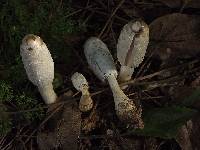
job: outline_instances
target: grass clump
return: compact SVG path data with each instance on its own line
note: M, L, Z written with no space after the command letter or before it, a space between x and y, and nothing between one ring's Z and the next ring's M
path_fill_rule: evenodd
M11 87L11 86L4 81L0 81L0 134L1 136L4 135L11 130L12 124L11 118L9 116L6 112L7 111L7 107L5 106L5 102L9 101L14 97L12 88Z
M41 120L44 116L45 112L43 108L42 109L42 104L40 103L35 99L23 93L21 94L16 96L15 99L15 103L17 107L18 110L21 111L25 110L25 112L22 113L22 115L20 115L20 119L27 122L32 122L37 120ZM32 110L33 111L26 111L27 110ZM31 109L36 109L34 110Z
M10 83L9 83L5 81L0 81L0 135L4 135L9 132L10 132L12 127L17 124L24 122L29 123L39 120L41 120L44 116L45 112L43 108L41 106L42 104L37 101L37 100L32 97L34 96L29 96L23 93L22 94L18 93L14 93L14 91ZM15 114L14 112L12 116L9 112L9 111L14 111L17 113ZM21 113L18 114L17 112L19 111L23 111L24 109L25 111ZM26 110L30 110L32 109L36 109L33 111L26 111ZM14 108L9 104L13 104L15 106Z
M11 88L10 84L6 83L6 81L0 81L0 102L2 103L8 101L9 101L14 97L12 87Z
M58 58L55 56L62 56L65 51L65 60L69 60L70 53L70 49L67 49L64 43L64 39L66 34L72 34L80 31L80 26L76 22L66 16L71 12L70 6L70 1L61 3L57 0L53 1L49 0L31 1L25 0L2 0L0 7L0 32L3 33L0 38L2 39L3 46L1 46L0 52L1 56L3 56L0 63L4 62L13 63L10 61L15 59L15 56L19 56L19 46L23 37L27 34L35 34L41 36L48 45L49 49L52 50L52 55L53 53L54 58Z

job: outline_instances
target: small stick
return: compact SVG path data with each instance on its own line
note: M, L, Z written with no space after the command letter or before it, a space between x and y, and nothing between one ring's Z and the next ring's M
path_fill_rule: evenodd
M105 24L102 30L98 36L98 38L100 38L107 27L109 23L117 11L125 1L126 0L121 0L117 6L114 10Z
M86 9L94 7L92 6L94 5L90 5L84 8L82 8L71 13L65 16L64 18L67 18L72 16L76 14L81 12L82 11Z

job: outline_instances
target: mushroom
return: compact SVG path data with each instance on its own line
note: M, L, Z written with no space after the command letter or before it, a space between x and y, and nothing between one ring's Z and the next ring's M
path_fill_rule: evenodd
M20 52L24 66L27 75L29 80L36 86L38 87L38 89L46 104L50 104L55 102L57 98L57 96L53 89L53 85L52 84L54 77L54 63L50 53L46 45L40 37L32 34L28 34L23 38L22 43L20 46Z
M82 94L79 104L79 108L82 112L86 112L92 109L93 105L93 100L91 98L90 94L88 90L89 88L88 83L84 76L81 74L77 72L73 74L71 78L73 85L78 91L82 92Z
M143 61L146 51L149 41L149 30L148 26L145 22L141 20L136 20L138 21L132 21L125 25L122 30L118 39L117 48L117 56L119 63L120 61L121 66L120 70L119 77L120 82L124 82L130 80L135 68L139 66L139 64Z
M116 114L120 120L125 122L126 123L134 124L141 128L143 127L143 123L141 119L141 111L139 111L133 101L128 98L123 92L120 88L118 83L116 79L118 74L111 54L110 53L106 45L99 39L95 37L90 37L86 42L84 46L84 52L89 65L97 77L104 82L107 81L109 84L113 94L115 105Z

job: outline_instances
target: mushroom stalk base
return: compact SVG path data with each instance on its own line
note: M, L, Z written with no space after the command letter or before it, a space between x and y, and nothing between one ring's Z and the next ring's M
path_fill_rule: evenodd
M53 87L52 83L51 83L41 86L38 87L40 93L42 97L46 104L51 104L55 102L57 98L57 96L53 89Z
M133 68L126 66L121 66L119 76L119 80L120 82L124 82L130 80L134 71L134 68Z
M92 109L93 105L93 100L91 98L90 94L88 90L86 90L82 92L82 94L79 104L79 108L82 112L86 112Z
M116 113L119 119L125 123L129 124L127 125L132 125L136 128L142 128L144 127L143 122L141 118L141 112L142 112L140 108L138 109L134 103L134 101L129 99L123 92L120 88L116 79L114 76L115 75L112 75L108 77L107 78L108 81L113 94L115 105L115 107Z

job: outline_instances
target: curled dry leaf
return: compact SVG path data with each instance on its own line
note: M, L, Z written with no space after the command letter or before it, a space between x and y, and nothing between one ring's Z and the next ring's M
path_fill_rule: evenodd
M167 60L170 58L184 57L196 56L200 51L199 46L200 48L200 32L199 28L200 22L200 17L192 15L188 15L184 14L175 13L169 15L163 16L157 19L150 24L150 44L149 51L154 51L155 55L153 56L159 56L161 60Z
M200 1L198 0L153 0L156 1L160 2L171 8L179 8L183 7L184 4L184 8L200 8Z

